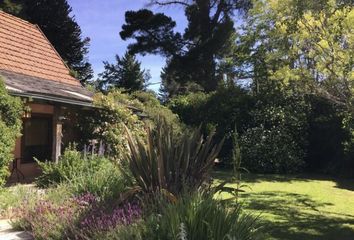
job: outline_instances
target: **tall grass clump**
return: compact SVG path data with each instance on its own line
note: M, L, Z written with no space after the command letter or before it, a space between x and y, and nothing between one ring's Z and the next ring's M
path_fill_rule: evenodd
M197 240L201 239L230 240L248 240L259 239L260 235L257 217L243 213L241 209L240 205L233 206L225 204L217 200L213 199L212 195L205 193L195 193L182 196L175 204L168 204L163 207L161 213L157 215L153 215L148 221L144 239L172 239Z
M138 185L142 192L149 193L154 193L163 191L176 196L185 191L194 191L204 184L208 179L216 158L222 146L223 141L217 143L213 141L213 133L206 137L204 137L199 129L183 133L180 135L176 135L171 125L167 124L165 120L161 120L156 129L147 126L147 133L145 138L134 137L127 128L129 147L130 151L128 154L129 168Z

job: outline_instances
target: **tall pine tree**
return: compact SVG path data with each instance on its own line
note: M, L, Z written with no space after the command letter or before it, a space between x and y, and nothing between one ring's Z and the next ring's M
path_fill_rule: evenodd
M188 25L183 34L174 31L176 24L171 18L162 13L154 13L148 9L144 9L137 11L127 11L125 17L127 22L122 26L121 37L123 40L132 39L136 41L129 45L130 52L144 54L159 54L166 57L167 61L162 76L163 89L171 96L177 93L182 93L188 90L192 85L194 89L199 89L198 85L207 92L215 90L219 82L222 78L222 74L218 74L219 63L232 52L230 49L234 44L235 29L233 17L237 10L249 9L250 1L246 0L188 0L182 1L160 0L156 0L151 2L161 6L172 5L179 5L184 8L185 14L188 21Z
M102 91L106 91L112 88L123 88L130 92L141 90L144 90L150 77L149 72L145 70L141 70L141 64L135 57L135 56L126 52L124 56L121 58L116 54L116 63L112 64L108 62L104 62L104 66L105 70L100 75L99 73L98 88Z
M88 61L87 57L90 38L82 38L82 32L80 27L77 23L74 16L71 17L72 9L66 0L0 0L0 8L5 11L29 21L30 22L38 25L55 48L67 64L77 75L76 77L83 83L85 83L93 77L93 71L91 65Z

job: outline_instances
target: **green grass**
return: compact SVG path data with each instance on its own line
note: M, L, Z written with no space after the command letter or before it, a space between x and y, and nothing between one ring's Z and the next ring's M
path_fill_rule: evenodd
M246 210L254 214L261 214L260 218L264 225L263 231L268 235L266 239L297 240L354 240L354 180L350 180L332 179L321 176L315 176L311 175L307 176L259 175L248 174L243 176L243 183L247 184L250 188L244 188L245 192L241 194L240 201ZM219 181L224 180L230 177L230 173L220 171L215 173L215 178ZM217 197L224 198L229 197L227 193L222 193Z

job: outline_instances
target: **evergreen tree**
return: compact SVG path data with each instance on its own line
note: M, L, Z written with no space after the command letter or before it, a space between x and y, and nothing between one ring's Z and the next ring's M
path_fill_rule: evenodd
M130 39L135 39L135 42L129 45L129 49L131 53L152 54L159 54L167 58L167 62L162 75L162 85L168 96L184 92L192 84L194 89L196 84L206 91L211 91L215 90L221 78L217 71L219 63L232 52L230 49L234 44L235 29L233 17L236 11L242 9L248 9L250 1L244 0L188 0L184 1L152 1L152 4L163 5L173 5L178 4L184 8L186 17L188 21L188 25L183 34L174 31L176 24L171 18L161 13L154 13L150 10L144 9L137 11L127 11L125 17L127 22L122 27L121 36L123 40Z
M87 56L90 38L82 38L82 32L74 17L70 16L72 9L66 0L0 0L0 7L5 11L20 17L30 22L38 25L73 72L76 73L76 76L83 84L93 77L93 71L86 57Z
M145 70L141 70L141 64L135 57L135 56L126 52L124 56L121 58L116 54L116 63L112 64L106 61L105 60L104 65L105 71L99 74L98 87L101 91L106 91L112 88L123 88L130 92L141 90L144 90L148 81L150 77L149 72Z

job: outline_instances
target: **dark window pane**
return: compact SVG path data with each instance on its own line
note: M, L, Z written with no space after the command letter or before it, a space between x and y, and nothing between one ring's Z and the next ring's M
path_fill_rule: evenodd
M33 116L32 118L25 121L24 124L23 149L23 157L22 162L25 163L34 162L34 158L42 161L51 159L52 145L52 121L51 117L43 117Z

